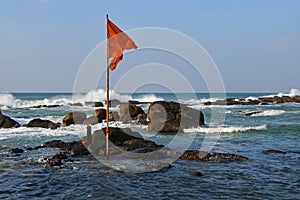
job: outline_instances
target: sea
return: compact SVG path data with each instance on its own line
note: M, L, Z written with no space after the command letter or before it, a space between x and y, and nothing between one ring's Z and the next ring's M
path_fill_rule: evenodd
M118 170L104 164L91 156L85 156L73 158L73 162L67 162L57 167L48 167L45 163L45 157L51 157L60 150L50 149L26 150L27 148L37 146L51 140L58 140L69 141L78 140L86 135L86 127L82 125L62 126L55 130L40 128L29 128L22 126L18 128L0 129L0 199L300 199L300 103L290 103L263 105L225 105L205 106L205 102L218 100L215 95L207 93L188 94L154 93L145 93L125 94L111 91L111 99L116 99L122 102L133 100L144 102L151 102L160 100L169 101L176 101L203 112L206 125L202 127L190 127L175 136L149 132L146 126L132 122L128 123L114 122L111 126L128 127L142 134L144 138L166 146L172 142L172 146L178 150L204 150L241 155L250 158L245 161L213 161L209 162L178 160L172 162L170 168L155 170L143 173L126 172ZM88 106L72 106L72 103L83 103L93 101L105 102L105 91L100 89L83 94L61 93L0 93L0 111L23 125L35 118L47 119L60 124L64 116L73 111L83 111L90 117L96 108ZM225 93L226 98L245 98L254 99L265 96L278 96L283 95L294 96L300 94L298 90L294 89L289 92L283 93ZM12 148L23 148L25 152L17 156L7 152ZM263 150L280 150L286 153L263 154ZM39 105L62 105L58 107L50 107L32 108ZM93 131L101 128L105 124L99 124L91 127ZM203 176L192 176L190 172L200 172ZM147 112L148 104L143 104L142 108ZM119 112L119 106L110 109ZM245 114L258 111L249 117ZM221 121L217 116L222 116Z

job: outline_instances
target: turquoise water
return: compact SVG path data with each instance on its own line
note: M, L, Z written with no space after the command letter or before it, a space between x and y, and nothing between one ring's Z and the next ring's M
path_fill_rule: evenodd
M300 104L294 103L267 105L241 106L221 106L221 110L225 115L224 124L218 124L211 121L211 110L219 107L204 106L204 102L210 99L211 95L202 93L196 94L144 94L121 94L117 96L120 100L135 99L143 101L164 100L174 100L187 104L191 107L203 111L208 126L188 129L176 139L175 136L157 134L148 132L144 127L131 124L121 124L143 133L144 137L155 141L160 144L169 145L174 138L178 149L182 147L181 142L189 141L188 149L200 149L207 145L214 151L238 154L249 157L250 161L220 162L200 162L179 160L171 164L171 168L156 172L139 174L119 172L105 166L98 161L91 157L76 158L74 162L68 162L58 168L47 168L43 163L38 161L43 157L54 155L58 150L49 150L27 151L20 156L15 157L6 153L11 147L32 147L53 139L62 139L66 141L71 141L85 134L85 127L62 127L56 130L23 127L12 129L0 129L0 199L27 199L31 198L48 199L140 199L263 199L300 199L300 153L300 119ZM36 117L60 122L67 113L74 110L83 111L90 115L95 108L87 107L74 107L67 105L72 102L81 102L95 100L104 101L103 91L94 95L95 99L85 94L72 98L72 94L0 94L0 107L3 113L24 124ZM236 98L257 97L274 94L251 93L232 93L225 96ZM263 150L274 149L286 151L286 154L263 154ZM62 107L33 109L29 107L44 104L50 105L58 104ZM190 176L191 171L199 171L205 175L199 177ZM255 111L261 111L261 113L250 117L244 114ZM112 109L118 111L118 107Z

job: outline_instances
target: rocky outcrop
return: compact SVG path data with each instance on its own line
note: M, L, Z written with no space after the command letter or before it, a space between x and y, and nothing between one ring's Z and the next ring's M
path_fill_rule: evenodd
M286 154L287 152L280 150L276 150L270 149L272 150L264 150L263 153L266 154Z
M157 144L153 142L148 140L144 140L142 136L139 133L131 131L131 129L127 128L123 129L117 128L110 128L109 141L114 145L122 149L122 150L129 151L140 149L147 149L150 151L154 151L158 149L164 147L161 145L157 145ZM98 130L93 133L92 138L91 144L87 148L93 153L99 154L103 153L103 151L105 147L105 129L101 129L103 130Z
M189 151L185 151L180 157L180 159L186 160L205 161L212 161L216 162L225 161L240 161L249 160L249 158L239 155L232 154L226 153L208 152L201 151L195 150L187 150Z
M106 109L101 108L99 109L98 109L93 112L93 116L96 116L98 120L99 123L103 123L101 122L106 119Z
M300 96L296 96L292 97L288 96L274 96L272 97L261 97L257 99L244 99L242 98L238 99L232 98L228 98L224 100L218 100L214 102L210 102L210 101L204 103L204 105L260 105L258 104L265 105L270 104L289 103L293 102L296 103L300 103Z
M63 119L63 123L65 126L69 126L73 124L83 124L84 120L86 120L87 117L85 113L81 112L71 112L67 114Z
M56 129L60 126L58 124L53 122L49 120L44 120L40 119L36 118L38 119L34 119L29 122L26 126L27 127L36 127L47 128L52 129Z
M20 124L14 120L7 116L3 115L1 111L0 112L0 128L15 128L20 127Z
M131 120L136 120L138 115L141 114L145 114L145 113L142 108L137 106L134 104L128 103L130 104L121 104L120 107L120 120L124 122L127 122Z
M188 107L185 105L174 102L158 101L150 104L148 112L148 117L150 121L148 127L149 130L155 132L173 134L178 132L182 132L184 128L198 127L205 124L204 121L204 117L202 112Z
M64 142L60 140L52 140L34 148L34 149L47 148L58 148L65 151L73 156L86 155L90 154L88 150L85 147L82 141Z

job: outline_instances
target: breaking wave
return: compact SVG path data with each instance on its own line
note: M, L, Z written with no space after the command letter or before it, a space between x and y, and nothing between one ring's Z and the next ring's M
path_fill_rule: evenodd
M251 117L255 117L268 116L275 116L280 115L286 112L287 111L281 110L267 110L251 115Z
M85 102L101 102L105 103L106 97L106 92L102 88L97 90L92 90L84 94L75 94L63 95L63 94L42 99L36 100L24 100L16 98L13 94L8 93L4 93L0 94L0 108L4 110L11 108L26 108L41 105L59 105L63 106L72 104L73 103L80 103L85 106ZM127 102L130 100L134 100L142 102L150 102L164 100L163 98L159 98L154 94L144 95L140 97L133 99L131 95L117 93L116 91L110 89L110 99L114 100L118 100L121 102Z
M276 96L280 97L287 96L291 97L300 96L300 91L297 89L291 89L289 93L279 93L275 95L271 95L265 96L263 97L272 97Z
M267 125L260 125L258 126L240 127L235 126L223 127L202 127L192 128L184 129L184 132L187 133L223 133L243 132L244 132L252 130L265 130L267 129Z

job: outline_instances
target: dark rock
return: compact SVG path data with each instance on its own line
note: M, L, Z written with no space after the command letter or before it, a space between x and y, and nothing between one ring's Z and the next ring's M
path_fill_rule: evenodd
M124 150L129 151L144 148L150 149L153 151L163 147L162 145L158 145L151 141L145 140L143 138L140 134L136 132L132 132L131 129L127 128L122 129L118 128L110 128L109 140L110 142ZM92 141L88 148L91 152L96 153L100 151L98 150L105 148L105 139L106 141L105 127L104 129L95 131L92 136Z
M77 144L76 146L75 144L69 153L73 156L85 155L89 155L90 153L86 148L85 146L81 144Z
M101 123L102 123L103 120L106 120L106 109L100 108L102 109L98 109L94 111L93 116L96 116L98 118L98 122Z
M63 160L68 159L68 158L65 152L60 152L58 153L51 158L54 159L58 159Z
M200 172L194 171L196 172L190 172L189 174L192 176L202 176L204 175Z
M2 114L0 110L0 128L15 128L20 127L20 124L14 120L9 117Z
M277 150L264 150L263 153L266 154L286 154L286 152L285 151Z
M254 111L252 112L246 113L245 116L251 116L255 114L262 113L262 111Z
M205 161L240 161L249 160L248 158L243 156L232 154L224 153L210 152L206 152L195 150L187 150L189 151L185 151L180 157L181 159L186 160Z
M86 114L82 112L70 112L72 113L68 113L68 115L66 115L63 119L63 123L65 126L69 126L73 124L83 124L84 120L87 118Z
M118 112L110 112L109 115L109 121L119 121L120 120L120 116L119 116Z
M261 103L259 100L255 100L249 99L247 104L245 105L257 105Z
M102 102L85 102L85 106L96 107L103 107L104 106Z
M296 96L292 98L294 102L299 103L300 103L300 96Z
M16 154L22 153L25 151L23 149L17 148L13 148L9 150L9 153Z
M57 129L59 127L58 124L55 123L50 121L50 120L34 119L30 121L26 126L27 127L39 127L44 128Z
M282 96L282 102L288 103L289 102L296 102L293 100L294 99L289 96Z
M144 125L148 125L149 124L147 120L147 115L145 114L138 114L137 117L138 123Z
M61 160L53 159L49 159L48 158L47 163L50 167L57 166L63 165L62 164Z
M204 105L245 105L259 105L257 104L264 105L275 104L284 103L288 103L293 102L300 103L300 96L291 97L289 96L281 96L283 97L278 96L274 96L272 97L261 97L257 99L249 99L248 101L244 101L246 100L242 98L238 99L233 98L229 98L222 100L218 100L214 102L205 102Z
M74 156L82 155L86 155L90 154L86 148L85 147L82 141L78 141L68 142L66 143L60 140L52 140L54 141L49 141L39 146L35 147L35 149L44 148L58 148L62 150L64 150L70 154Z
M64 148L66 144L66 143L61 140L51 140L53 141L49 141L41 145L42 146L35 147L35 149L42 148Z
M118 107L116 106L121 105L121 102L119 100L113 99L114 100L109 100L109 107Z
M128 103L131 104L149 104L152 102L141 102L134 100L129 100Z
M188 107L185 105L174 102L157 101L150 104L148 112L148 117L150 121L148 128L150 131L164 133L173 134L178 132L182 132L184 128L189 128L204 125L204 117L202 112Z
M137 119L137 116L140 114L145 114L142 108L139 107L134 104L121 104L120 109L120 120L124 122L128 122L128 121Z
M52 108L61 107L61 105L38 105L29 107L30 108Z
M98 123L99 123L98 118L96 116L92 116L90 117L89 117L85 120L84 120L83 124L86 125L94 125Z
M76 107L82 107L84 105L80 103L72 103L68 105Z

